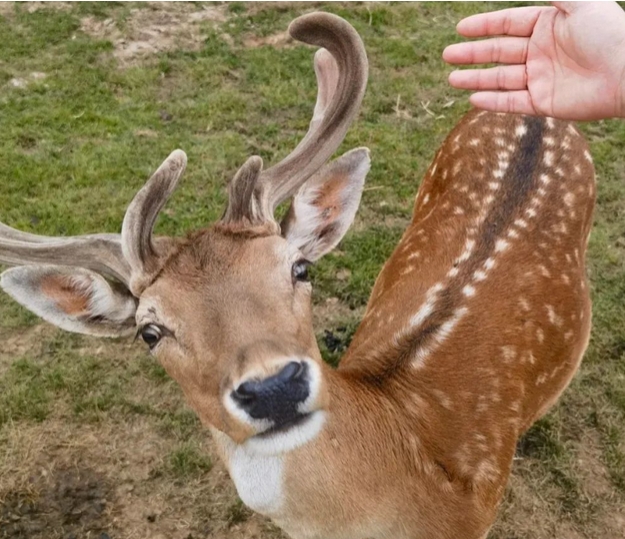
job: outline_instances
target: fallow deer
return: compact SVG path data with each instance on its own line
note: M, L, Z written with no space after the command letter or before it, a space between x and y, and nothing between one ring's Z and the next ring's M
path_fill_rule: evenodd
M186 166L185 153L175 150L134 198L124 218L121 235L107 234L62 239L36 236L1 225L0 262L15 266L1 275L3 290L35 313L66 330L98 335L122 335L136 330L180 387L194 410L210 429L244 504L269 517L295 539L479 539L487 536L505 487L519 436L556 401L575 373L589 340L590 302L584 267L595 194L593 165L585 141L573 125L549 119L470 111L440 147L420 187L411 224L377 279L365 315L338 370L323 364L311 324L311 285L306 282L306 267L338 244L354 218L369 167L368 150L356 148L326 166L359 109L367 81L367 61L362 42L352 26L334 15L315 13L296 19L289 28L294 38L323 47L315 56L319 93L308 135L283 162L263 172L260 157L249 158L229 185L229 204L220 222L182 238L152 238L153 225ZM280 225L273 216L276 206L292 197L291 208Z

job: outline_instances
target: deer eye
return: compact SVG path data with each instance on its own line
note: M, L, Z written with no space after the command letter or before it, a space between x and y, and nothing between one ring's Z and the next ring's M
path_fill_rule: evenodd
M140 329L140 335L143 340L149 347L151 350L160 341L163 335L162 329L158 326L154 324L147 324Z
M309 260L301 259L294 263L292 267L292 276L293 282L304 282L308 281L308 267L312 264Z

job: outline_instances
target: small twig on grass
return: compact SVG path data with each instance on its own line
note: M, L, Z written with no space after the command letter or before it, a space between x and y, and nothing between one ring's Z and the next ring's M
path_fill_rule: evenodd
M434 112L433 112L429 109L430 101L425 102L421 101L420 100L420 104L421 106L427 114L433 117L435 117L436 116Z

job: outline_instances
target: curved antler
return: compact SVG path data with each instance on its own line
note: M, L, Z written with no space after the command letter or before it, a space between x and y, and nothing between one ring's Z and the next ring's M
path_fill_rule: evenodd
M296 192L302 184L316 172L338 148L359 109L366 88L368 66L364 45L353 27L339 17L325 13L314 13L298 18L290 24L289 31L295 39L322 47L315 55L315 68L318 84L318 96L309 130L298 146L281 162L263 172L260 157L251 157L237 174L229 187L229 206L221 222L247 222L251 224L275 223L273 213L278 204ZM174 190L186 166L186 155L179 149L170 155L133 199L124 218L121 235L101 234L64 238L52 238L21 232L0 223L0 263L11 265L34 264L52 264L82 267L110 276L124 283L136 295L140 293L143 285L160 267L160 257L152 237L153 227L160 211Z
M0 263L12 266L30 264L54 264L86 268L116 279L123 283L129 284L131 273L130 267L122 255L121 238L120 234L99 234L71 237L45 237L19 231L0 223Z
M153 227L159 212L175 188L186 166L186 155L180 150L175 150L164 162L136 195L126 211L121 234L99 234L71 237L48 237L22 232L0 223L0 263L12 266L30 264L52 264L90 269L113 278L123 283L134 293L132 282L141 276L148 275L158 269L158 256L152 236Z
M257 156L249 159L232 181L229 190L229 205L221 221L226 223L247 220L253 225L273 220L273 212L280 203L295 193L331 156L342 142L349 127L359 110L366 87L368 71L368 63L363 43L354 28L340 17L326 13L313 13L298 18L291 23L288 30L294 38L306 43L324 47L315 54L315 68L318 84L318 95L313 117L308 132L297 147L281 162L262 172ZM241 182L251 182L242 187Z
M121 242L123 254L131 269L133 281L136 276L150 274L158 269L158 255L154 247L152 236L154 225L160 211L175 189L186 167L187 159L186 154L181 150L174 150L135 196L127 209L122 225Z

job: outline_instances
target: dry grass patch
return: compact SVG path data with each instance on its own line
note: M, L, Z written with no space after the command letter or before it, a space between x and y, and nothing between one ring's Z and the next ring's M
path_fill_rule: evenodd
M216 456L209 438L198 434L188 441L163 432L163 425L154 417L128 416L123 420L106 414L96 424L76 424L65 419L59 408L54 417L42 423L5 425L0 438L0 459L3 463L0 473L0 538L58 539L70 537L98 537L102 532L119 539L190 539L194 537L243 539L281 537L270 524L241 506L225 469Z

